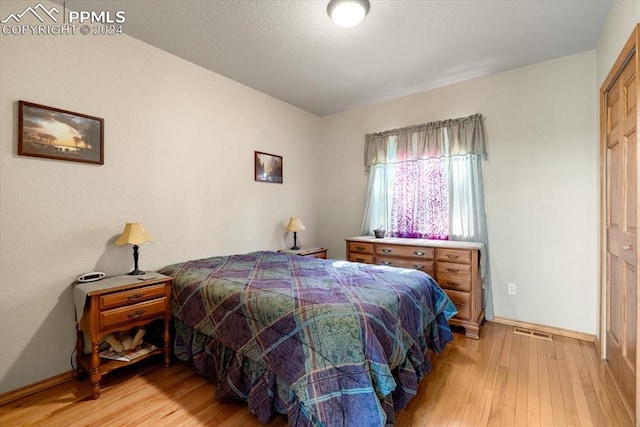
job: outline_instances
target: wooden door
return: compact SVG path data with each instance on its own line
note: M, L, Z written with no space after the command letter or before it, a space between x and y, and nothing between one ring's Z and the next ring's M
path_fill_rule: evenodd
M636 366L637 362L637 336L638 280L637 276L638 254L637 247L638 237L637 228L638 212L637 125L638 121L637 98L638 88L637 71L636 30L616 63L603 87L602 98L604 118L604 208L606 229L604 254L605 260L605 359L612 375L618 383L631 412L637 412L636 390L637 386Z

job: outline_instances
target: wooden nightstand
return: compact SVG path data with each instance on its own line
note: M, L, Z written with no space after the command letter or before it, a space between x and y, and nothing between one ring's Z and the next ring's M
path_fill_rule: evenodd
M142 276L129 275L117 276L94 282L76 284L73 292L76 308L76 315L80 319L77 325L77 359L78 377L89 372L93 398L100 397L100 383L102 376L113 370L145 359L153 355L164 353L164 363L168 368L170 361L170 345L169 322L171 317L170 298L173 278L157 273L149 273ZM108 333L127 331L136 326L141 327L157 319L164 319L164 346L127 362L103 359L99 355L99 348L102 340ZM84 355L84 333L88 334L91 344L91 354Z
M296 254L302 256L312 256L318 258L326 259L327 255L328 249L322 248L301 248L300 250L282 249L277 252L283 253Z

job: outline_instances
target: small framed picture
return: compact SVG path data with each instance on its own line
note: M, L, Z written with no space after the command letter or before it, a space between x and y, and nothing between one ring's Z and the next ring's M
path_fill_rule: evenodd
M255 181L274 183L283 183L283 160L281 156L255 151Z
M18 155L89 163L104 165L104 119L23 101L19 101Z

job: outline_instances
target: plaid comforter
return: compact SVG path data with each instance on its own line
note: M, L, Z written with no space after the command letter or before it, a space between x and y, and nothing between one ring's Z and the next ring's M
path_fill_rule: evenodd
M218 384L216 392L219 399L245 399L260 421L267 422L273 410L287 414L291 426L381 426L394 424L394 411L404 407L415 394L421 378L431 369L427 350L439 352L452 337L447 321L457 311L448 297L428 275L418 271L267 252L254 252L248 254L216 257L186 262L166 267L159 272L175 277L171 309L176 320L176 354L183 359L192 358L201 373Z

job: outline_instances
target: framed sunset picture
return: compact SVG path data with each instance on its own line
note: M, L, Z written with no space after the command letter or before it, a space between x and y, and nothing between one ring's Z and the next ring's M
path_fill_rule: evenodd
M100 118L46 106L19 100L18 155L97 164L104 165L104 120Z

